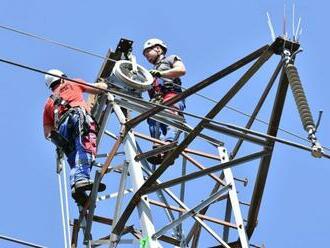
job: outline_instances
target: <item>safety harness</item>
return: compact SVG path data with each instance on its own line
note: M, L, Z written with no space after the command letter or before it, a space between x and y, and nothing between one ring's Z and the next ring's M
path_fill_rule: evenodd
M152 88L148 91L150 99L150 102L157 103L157 104L161 104L163 101L164 97L164 93L161 88L161 86L158 81L157 79L154 79L152 86Z
M68 111L71 107L69 103L61 97L53 94L49 96L52 99L54 103L54 126L56 130L58 129L60 122L59 114L60 108L63 108L64 113L61 118L61 120L62 120L68 116Z
M61 124L65 122L70 115L79 114L79 131L74 134L74 136L78 135L82 137L89 132L93 132L97 133L97 131L91 130L91 126L94 122L97 130L96 123L91 116L87 113L85 109L80 107L73 107L65 100L61 97L53 94L49 97L54 101L54 124L55 130L51 132L50 140L58 147L62 149L68 155L74 148L72 143L66 138L61 135L58 130ZM63 113L60 117L59 115L61 111Z

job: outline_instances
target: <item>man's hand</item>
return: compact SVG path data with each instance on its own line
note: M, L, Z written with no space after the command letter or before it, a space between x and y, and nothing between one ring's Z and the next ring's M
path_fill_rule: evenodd
M159 78L162 77L162 72L157 70L151 70L149 71L152 76L155 77Z

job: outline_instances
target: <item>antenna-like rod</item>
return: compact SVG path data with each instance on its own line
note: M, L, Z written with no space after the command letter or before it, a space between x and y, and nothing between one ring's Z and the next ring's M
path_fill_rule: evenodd
M270 16L268 12L266 12L267 18L267 23L269 27L271 33L272 41L275 41L276 38L274 28L272 24Z
M298 42L302 34L303 30L303 28L301 26L298 37Z
M297 40L296 39L295 34L295 3L293 3L292 10L292 29L293 41Z
M282 26L283 32L283 37L287 38L286 24L287 24L286 9L286 4L284 4L283 15L283 28Z
M298 31L299 33L303 31L302 30L300 26L301 24L301 17L299 17L298 22L298 24L295 32L295 36L297 39L298 41Z

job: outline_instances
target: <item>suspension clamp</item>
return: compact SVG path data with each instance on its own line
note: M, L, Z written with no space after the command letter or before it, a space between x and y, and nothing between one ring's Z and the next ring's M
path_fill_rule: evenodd
M316 137L315 134L315 129L309 129L309 133L308 138L311 142L312 144L312 155L317 158L321 158L323 153L323 149Z

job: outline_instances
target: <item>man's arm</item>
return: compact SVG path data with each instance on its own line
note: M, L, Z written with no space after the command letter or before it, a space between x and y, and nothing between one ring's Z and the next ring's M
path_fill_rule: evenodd
M91 94L88 96L87 105L88 105L91 110L96 103L97 97L96 95L102 93L103 91L97 89L91 88L89 86L90 91L85 91ZM107 84L103 82L97 82L99 83L95 83L94 86L104 89L107 89Z
M172 79L180 77L184 75L185 75L186 71L185 67L182 61L180 60L175 60L173 64L173 68L163 71L154 70L150 71L153 76L160 77L162 77Z
M102 88L100 89L97 89L92 87L86 86L84 86L84 91L90 94L99 94L105 91L101 90L102 89L108 89L107 88L107 84L103 82L99 82L97 83L96 83L92 86L95 86L99 88Z

